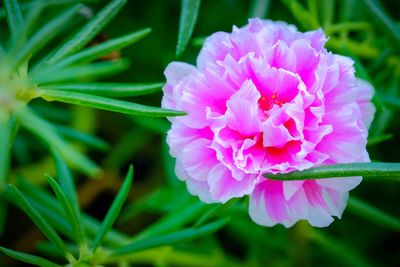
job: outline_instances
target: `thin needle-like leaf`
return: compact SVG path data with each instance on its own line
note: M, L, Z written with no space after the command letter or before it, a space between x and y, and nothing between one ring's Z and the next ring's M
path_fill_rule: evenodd
M15 55L13 58L13 66L16 67L38 51L55 36L56 36L66 23L71 20L71 19L82 7L81 5L77 5L64 13L48 23L41 29L30 39L26 43Z
M271 2L271 0L252 0L249 11L249 17L252 18L256 18L256 17L260 18L264 18L267 16Z
M46 90L48 89L52 90L71 91L84 93L89 94L93 94L108 97L118 98L135 96L144 95L152 93L159 92L164 83L133 84L127 83L126 84L120 83L73 83L69 84L59 84L41 86L40 89Z
M52 243L57 246L61 253L66 257L70 257L68 250L66 246L60 237L57 233L48 223L31 205L25 198L21 192L16 188L12 185L8 185L8 193L20 206L24 211L31 219L35 224Z
M154 237L147 238L119 248L115 249L112 253L111 257L124 255L139 251L148 249L168 245L173 245L177 243L185 242L207 235L212 233L218 230L224 226L229 220L229 218L224 218L200 227L196 228L189 228L179 231L167 234Z
M91 148L101 151L107 151L110 147L108 143L101 139L93 135L87 134L83 132L77 130L73 128L68 127L61 125L55 125L55 127L60 135L67 138L78 141L86 145Z
M43 258L33 255L16 251L12 250L2 247L0 247L0 251L9 256L20 261L30 264L43 267L60 267L62 266L57 264Z
M89 107L132 115L151 116L157 117L172 116L176 116L185 115L185 112L176 111L154 107L147 106L126 101L118 100L99 96L91 95L75 92L68 92L52 90L41 90L39 95L43 98L48 101L57 101Z
M294 171L289 173L283 174L263 174L267 178L277 180L299 180L316 179L349 177L356 176L362 176L365 178L380 178L378 177L400 180L400 163L389 163L373 162L371 163L351 163L345 164L327 165L311 168L301 171Z
M135 238L135 240L147 238L153 236L157 236L164 233L174 230L178 229L184 225L196 219L198 215L205 212L208 207L203 202L197 201L196 203L190 202L186 205L182 207L175 212L169 214L164 217L157 222L151 225L146 229L140 233Z
M20 6L17 0L3 0L4 6L6 11L6 15L7 21L9 28L10 31L13 36L17 36L18 34L18 30L22 29L24 23L23 18L21 11Z
M113 0L91 19L86 25L64 44L48 57L46 58L44 62L38 63L41 65L50 65L56 63L67 56L72 54L82 49L105 27L123 6L126 2L126 0Z
M60 157L59 152L52 150L52 154L55 162L57 173L58 178L60 183L60 186L68 200L71 204L75 211L79 215L80 208L79 207L79 203L73 178L71 173L68 167L62 158Z
M20 119L21 121L21 125L29 131L41 139L44 143L48 145L50 149L55 149L61 155L64 160L72 166L80 170L89 175L94 176L98 174L99 168L92 161L69 145L58 135L54 126L38 116L31 110L29 108L25 108L19 112Z
M151 32L151 29L148 28L117 38L111 40L86 49L78 53L72 55L62 60L56 64L51 66L50 69L55 69L76 64L82 63L86 63L94 60L102 56L110 54L111 52L119 50L136 42L143 38Z
M131 165L127 174L124 182L119 192L113 202L112 205L107 213L105 218L93 242L91 247L91 251L94 252L101 244L106 235L116 220L129 193L132 184L133 174L133 166Z
M400 221L399 219L388 214L354 197L350 197L348 203L348 209L354 213L365 219L373 222L384 227L397 231L400 231Z
M73 208L72 204L66 196L60 187L57 183L51 176L47 175L47 179L50 185L55 193L57 198L62 206L69 221L72 227L75 237L75 239L79 247L83 247L85 242L83 229L81 225L79 215L76 210L77 209Z
M193 32L194 27L196 23L200 6L201 0L181 0L181 11L179 28L178 41L176 52L177 56L180 57L184 51L190 39Z
M384 30L387 34L390 37L394 40L396 44L396 49L400 43L400 30L398 26L396 24L386 13L379 5L379 1L365 0L363 0L364 4L373 15L373 17L377 19Z
M15 114L10 115L7 120L0 120L0 190L4 190L6 186L6 183L9 169L11 148L15 137L19 127L19 123Z
M42 72L40 72L31 79L42 85L72 81L79 81L83 79L87 80L87 79L91 80L97 77L105 78L106 76L110 76L122 71L129 67L129 62L126 60L120 60L116 61L110 61L106 62L94 63L87 65L80 66L76 66L65 68L55 71L50 68Z

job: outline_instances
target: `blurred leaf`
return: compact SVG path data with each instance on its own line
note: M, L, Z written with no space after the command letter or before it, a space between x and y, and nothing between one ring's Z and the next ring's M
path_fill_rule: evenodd
M50 90L71 91L89 94L93 94L108 97L118 98L135 96L144 95L161 91L160 89L165 83L151 83L145 84L125 83L79 83L75 84L71 83L72 84L57 84L53 85L41 86L40 89L46 90Z
M42 85L54 83L66 82L71 81L78 81L84 79L104 78L115 74L121 72L129 67L129 61L124 59L116 61L111 61L88 64L89 65L73 66L69 67L58 70L46 69L33 77L32 76L32 80Z
M25 198L19 190L12 185L8 185L8 193L20 206L24 211L31 219L35 224L52 243L57 246L57 247L64 256L67 258L69 253L64 243L60 237L52 227L48 223L31 205Z
M67 56L72 54L82 49L105 27L123 6L126 2L126 0L113 0L99 12L84 26L71 38L67 41L60 47L48 57L43 61L39 63L39 66L44 65L42 64L49 65L56 63Z
M25 179L21 179L19 183L24 193L35 208L39 210L51 225L60 232L72 239L73 239L73 234L72 229L66 218L62 208L55 198L50 195L44 190L29 183ZM100 228L100 223L95 219L85 214L81 214L82 222L84 230L88 237L93 238L96 236ZM107 234L103 242L103 243L113 247L121 246L121 244L125 244L129 241L128 237L115 230L110 230Z
M48 101L57 101L94 108L116 112L132 115L149 116L159 117L170 116L176 116L185 115L185 112L176 111L155 107L147 106L126 101L118 100L104 97L100 96L91 95L75 92L69 92L53 90L41 90L40 93L41 97Z
M395 46L397 49L400 44L400 30L395 23L386 13L381 7L378 0L363 0L364 5L367 7L369 12L373 15L372 17L377 19L379 23L382 27L386 34L394 41L395 41Z
M310 234L311 239L317 243L319 247L326 250L327 254L331 256L335 260L341 263L342 266L363 267L372 267L373 265L366 259L365 259L353 250L353 249L334 239L329 237L321 232L317 230L312 230Z
M259 18L266 18L268 14L270 8L271 2L271 0L252 0L249 12L249 18L254 18L258 17Z
M196 23L199 11L201 0L181 0L181 11L179 27L178 42L176 50L176 54L179 58L184 51L190 39L193 32L194 27Z
M58 133L64 137L69 138L73 140L78 141L86 145L90 148L92 148L101 151L107 151L110 147L108 143L101 139L96 137L96 136L84 133L77 130L73 128L62 126L64 125L55 125L55 129L56 128Z
M397 218L387 214L379 209L372 206L365 202L351 196L348 201L348 209L354 213L365 219L382 226L396 231L400 231L400 220Z
M321 8L322 14L322 23L324 28L326 28L332 24L335 12L335 0L326 0L321 3L323 3Z
M306 9L296 0L281 0L285 6L287 6L299 24L301 24L304 29L309 30L313 30L318 28L319 26L318 20Z
M40 257L33 255L15 251L2 247L0 247L0 251L9 256L23 262L34 265L44 267L61 267L61 265L56 264Z
M3 3L5 8L7 21L9 29L11 34L16 37L19 33L18 31L23 28L24 23L21 11L19 4L17 0L3 0Z
M57 69L63 67L76 64L86 63L94 60L106 55L110 54L111 52L119 50L136 42L143 38L151 32L151 29L147 28L142 30L134 32L130 34L101 43L92 47L87 48L78 53L72 55L51 66L52 67L48 67L52 69Z
M16 135L19 127L19 123L17 118L15 114L12 114L5 120L0 119L0 191L5 190L7 181L10 164L11 150Z
M123 255L128 254L135 252L152 248L157 247L168 245L173 245L178 243L185 242L207 235L212 233L218 230L224 226L229 220L229 218L225 218L213 222L198 228L189 228L179 231L145 239L140 240L131 244L115 249L112 253L111 257Z
M3 198L0 198L0 238L3 235L7 220L8 210L8 206L6 202Z
M55 37L67 22L71 20L72 18L82 7L81 5L76 5L76 6L68 10L54 19L48 23L41 29L31 38L26 42L22 48L18 50L18 51L13 58L13 65L12 69L19 66L23 62L27 60L28 58L32 56L38 51L54 37Z
M44 143L48 145L50 149L54 149L58 151L64 160L65 160L72 166L92 176L96 176L99 170L95 163L94 163L84 155L77 151L63 140L57 133L53 125L50 124L46 121L39 117L31 110L26 107L26 108L20 111L19 114L22 126L35 135L41 139Z
M93 242L91 247L91 251L94 252L101 244L104 238L116 220L121 211L123 205L129 193L132 184L133 174L133 166L131 165L127 174L124 182L119 192L113 202L112 205L108 211L104 220Z
M394 137L393 134L383 134L385 135L375 136L377 137L368 138L367 148L381 143L392 139Z
M365 178L379 177L400 180L400 163L392 163L373 162L369 163L352 163L329 165L325 165L317 167L310 168L302 171L294 171L289 173L283 174L264 174L265 177L269 179L284 180L300 180L313 179L336 178L358 176L362 176Z
M81 247L85 244L84 234L80 221L79 215L76 210L77 209L73 208L72 204L66 196L60 187L57 183L51 176L47 175L47 178L49 183L56 195L58 200L62 206L71 226L73 230L75 237L76 242L80 248Z
M193 221L197 219L199 215L205 212L210 207L200 201L196 200L197 201L193 203L192 201L186 202L186 204L181 207L177 207L177 208L174 212L170 212L158 221L154 223L141 232L136 236L135 236L134 240L140 240L145 238L157 236L161 234L167 233L180 228L186 224Z

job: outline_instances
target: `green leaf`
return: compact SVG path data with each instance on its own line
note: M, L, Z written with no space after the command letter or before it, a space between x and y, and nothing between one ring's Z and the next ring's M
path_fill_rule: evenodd
M72 229L66 218L60 203L52 196L42 189L36 186L34 186L25 179L22 179L18 181L24 193L35 208L39 210L51 225L61 233L73 239ZM110 230L107 234L103 242L105 244L112 247L122 246L120 244L126 244L129 240L127 236L115 230ZM84 230L88 237L95 237L100 229L100 223L95 219L85 214L81 214Z
M68 92L53 90L40 90L40 94L45 100L50 101L56 101L63 102L71 104L80 105L88 107L132 115L149 116L159 117L170 116L176 116L185 115L185 112L176 111L143 105L120 100L113 99L100 96L91 95L75 92Z
M370 178L379 177L400 180L400 163L388 163L374 162L372 163L351 163L343 164L327 165L311 168L301 171L294 171L289 173L283 174L264 174L264 177L271 179L278 180L288 180L286 181L295 180L317 179L332 178L336 178L358 176L362 176L365 178Z
M2 247L0 247L0 251L9 256L23 262L34 265L44 267L61 267L61 265L56 264L45 259L37 256L20 252L19 252Z
M22 126L42 140L51 150L54 149L60 154L63 159L73 167L78 169L91 176L94 176L98 174L99 170L95 163L94 163L84 155L77 151L67 143L58 135L54 126L50 124L46 121L38 116L30 109L26 107L23 110L19 111L19 114Z
M60 186L66 197L71 204L75 211L78 215L79 216L80 209L79 207L79 203L74 182L72 175L66 164L60 156L59 152L52 150L52 153L54 160L56 166L57 174L60 184Z
M147 238L119 248L115 249L112 253L111 257L118 256L135 252L152 248L169 245L173 245L179 243L185 242L207 235L212 233L218 230L224 226L229 220L229 218L225 218L213 222L198 228L189 228L179 231L154 237Z
M313 30L318 28L319 26L318 20L306 9L296 0L282 0L281 2L290 10L295 18L298 22L300 24L301 24L304 29L309 30L313 29Z
M49 89L51 90L70 91L79 92L89 94L93 94L108 97L118 98L121 97L129 97L149 94L151 93L160 92L160 88L165 84L163 83L134 84L126 83L127 84L119 83L79 83L75 84L71 83L72 84L65 84L57 85L59 84L51 85L46 85L39 88L45 90Z
M6 202L3 198L0 198L0 236L1 238L4 232L5 228L5 227L7 220L8 210L8 206Z
M31 205L25 198L21 192L16 188L12 185L9 185L7 193L16 201L24 211L31 219L35 224L52 243L57 246L60 251L65 257L69 257L67 248L62 240L55 230L51 227L48 223Z
M195 220L199 215L207 210L208 206L200 201L196 201L195 203L188 201L190 202L178 209L174 212L170 213L155 223L151 225L135 237L135 240L142 239L150 237L159 235L170 231L178 229L182 226L190 222Z
M76 64L85 63L92 61L106 55L110 54L111 52L119 50L136 42L143 38L151 32L151 28L147 28L142 30L117 38L111 40L86 49L78 53L72 55L62 60L49 68L54 69Z
M119 60L117 61L110 61L106 62L94 63L87 65L80 66L76 66L65 68L55 71L50 68L38 73L32 77L32 81L33 80L41 85L71 81L78 81L84 79L93 79L99 77L104 78L113 75L126 69L129 67L129 60Z
M35 54L38 51L54 37L55 37L67 22L71 20L73 17L82 7L81 5L76 5L76 6L68 10L54 19L48 23L41 29L30 39L26 43L15 55L13 58L13 66L16 67L20 64L25 61L31 56Z
M365 219L382 226L396 231L400 231L400 220L397 218L387 214L384 212L372 206L365 202L353 197L350 197L348 203L348 209L354 213Z
M83 247L85 242L84 238L84 234L83 229L80 222L79 214L77 213L75 208L73 208L72 204L66 196L60 187L57 183L51 176L47 175L46 176L49 183L56 195L58 200L62 206L72 228L75 235L75 239L79 247Z
M11 114L7 120L0 119L0 191L5 190L10 164L10 156L12 145L19 127L19 123L15 114Z
M380 6L378 1L367 0L363 0L364 5L368 8L369 12L373 15L372 17L377 19L379 22L383 29L390 38L395 41L395 48L397 48L400 44L400 30L398 26L397 28L396 22L392 20Z
M73 140L78 141L86 145L91 148L101 151L107 151L110 147L108 143L101 139L96 137L96 136L84 133L72 128L61 125L55 125L56 128L58 133L62 136L66 138L69 138Z
M368 138L367 148L381 143L392 139L394 137L393 134L384 134L379 136Z
M56 63L67 56L72 54L80 50L86 46L111 20L123 6L126 2L126 0L113 0L92 18L86 25L64 44L59 48L48 58L41 64L50 65Z
M262 18L266 18L268 14L268 12L270 8L271 0L252 0L249 12L249 18L257 18L255 17Z
M13 36L18 36L18 31L23 28L24 23L21 11L20 6L17 0L3 0L4 6L5 6L6 14L7 21L10 32Z
M309 235L314 242L320 247L326 251L328 256L337 261L341 266L364 267L372 267L373 265L366 259L365 259L360 255L351 247L347 246L341 242L324 234L320 231L313 229Z
M388 106L393 108L400 109L400 97L398 97L381 93L379 93L379 95L382 101Z
M176 56L180 57L184 51L189 41L196 23L199 11L201 0L181 0L181 11L179 28L178 41L176 52Z
M91 249L92 252L95 252L96 250L101 244L106 235L112 227L117 218L121 211L123 205L129 193L132 184L133 174L133 166L131 165L127 174L124 182L119 192L113 202L111 207L107 213L105 218L92 244Z

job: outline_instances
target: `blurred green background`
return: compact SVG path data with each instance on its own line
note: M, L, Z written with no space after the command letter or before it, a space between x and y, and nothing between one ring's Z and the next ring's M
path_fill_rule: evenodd
M179 182L174 175L174 160L168 156L168 149L165 143L165 134L169 127L167 120L142 118L55 103L50 105L39 100L32 103L36 111L52 122L68 126L99 137L109 144L97 150L75 142L71 144L84 151L105 170L96 181L75 173L80 202L85 212L101 220L119 188L128 166L131 162L135 167L135 179L126 209L121 213L120 220L115 228L128 235L140 233L154 222L166 216L188 219L179 224L173 225L171 229L195 223L207 212L212 217L232 217L228 225L214 235L171 247L163 247L136 255L130 263L134 266L377 266L400 266L400 228L398 223L391 227L363 211L357 198L398 219L400 215L400 193L397 181L385 180L367 180L350 193L354 197L341 220L336 220L329 228L315 229L302 221L289 229L279 226L268 228L258 226L251 221L248 215L245 201L230 203L224 206L201 204L196 198L189 196L183 183ZM399 144L400 127L397 117L400 105L388 100L399 98L400 58L400 37L395 34L400 32L400 2L395 0L378 1L364 0L289 1L203 0L191 42L180 60L194 64L203 38L217 31L231 31L232 25L241 26L246 24L249 17L260 16L269 19L285 21L296 25L301 31L323 28L329 36L328 49L334 52L351 56L357 61L357 75L371 81L379 95L375 100L378 110L370 132L370 143L368 147L371 159L377 161L400 162ZM111 38L149 26L153 31L145 39L119 52L123 57L131 59L131 66L127 71L105 80L124 82L164 82L163 69L172 61L177 60L175 53L179 25L180 1L152 1L130 0L97 40ZM15 141L12 176L22 176L35 184L45 186L43 173L54 173L53 162L40 143L31 138L28 133L22 132ZM44 238L25 215L14 207L10 207L5 230L0 240L1 245L14 249L42 254L47 252L36 245ZM160 106L161 93L132 98L136 102ZM0 255L0 266L27 266ZM95 11L108 1L94 1L87 5ZM6 26L3 19L0 26L0 39L4 39Z

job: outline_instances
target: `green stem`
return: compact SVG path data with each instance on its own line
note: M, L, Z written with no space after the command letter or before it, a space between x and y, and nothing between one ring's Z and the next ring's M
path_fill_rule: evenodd
M293 180L321 179L328 178L340 178L356 176L362 176L365 178L374 178L378 177L395 179L400 181L400 163L387 163L375 162L373 163L350 163L346 164L326 165L312 168L301 171L294 171L289 173L283 174L263 174L267 178L277 180L284 180L288 181Z

